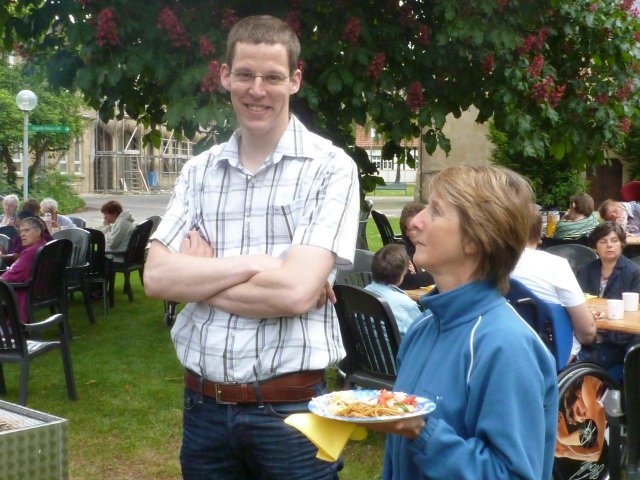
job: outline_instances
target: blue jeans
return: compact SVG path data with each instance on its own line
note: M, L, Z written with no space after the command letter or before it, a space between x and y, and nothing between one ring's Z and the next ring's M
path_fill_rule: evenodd
M293 413L307 412L308 402L283 404L265 404L261 408L257 404L243 405L233 405L217 404L215 399L203 396L199 404L195 391L185 388L183 420L184 424L182 446L180 456L183 478L187 480L265 480L269 479L288 480L338 480L337 472L342 468L342 460L332 463L316 459L317 448L296 429L284 423L284 418ZM324 385L320 384L316 389L319 394L323 393Z

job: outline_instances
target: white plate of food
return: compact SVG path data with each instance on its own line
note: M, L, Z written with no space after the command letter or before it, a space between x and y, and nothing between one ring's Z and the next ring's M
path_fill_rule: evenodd
M406 418L427 415L435 409L435 403L429 399L400 392L391 392L384 390L350 390L333 392L312 399L309 404L309 409L312 413L325 418L354 423L379 423L395 421Z

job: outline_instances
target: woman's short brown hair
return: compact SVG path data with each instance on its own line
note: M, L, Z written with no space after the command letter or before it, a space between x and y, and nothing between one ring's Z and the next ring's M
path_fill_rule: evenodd
M116 200L112 200L107 202L102 205L101 209L101 213L114 214L120 215L122 213L123 209L122 205L117 201Z
M425 208L425 204L418 202L411 202L404 206L401 212L399 223L400 228L402 236L407 236L408 228L407 222L417 215L421 211Z
M583 215L586 217L590 216L594 210L594 200L589 194L585 193L581 193L575 195L570 198L570 205L576 213Z
M599 240L607 236L614 231L621 242L623 249L626 245L626 234L623 228L618 224L614 222L610 221L605 221L595 227L589 235L588 239L589 245L594 250Z
M508 290L509 276L516 264L527 242L532 220L533 193L530 184L524 177L506 168L493 165L480 165L476 166L454 166L446 168L432 178L428 191L437 193L448 200L458 210L463 244L475 245L480 259L478 267L475 273L478 278L491 280L504 295Z
M372 277L375 282L394 285L399 282L402 276L406 273L410 259L404 246L399 244L391 244L383 247L374 254L371 267L372 271Z

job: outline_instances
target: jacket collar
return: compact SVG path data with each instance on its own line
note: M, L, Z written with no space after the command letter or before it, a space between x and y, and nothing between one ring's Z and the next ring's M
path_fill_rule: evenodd
M430 310L439 321L443 330L456 327L473 320L506 301L492 282L484 280L471 282L444 293L440 293L435 289L427 295L420 298L419 302L426 309Z

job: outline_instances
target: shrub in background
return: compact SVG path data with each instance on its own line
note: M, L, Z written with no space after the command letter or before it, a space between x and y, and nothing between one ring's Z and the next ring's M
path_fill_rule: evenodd
M589 184L583 173L577 170L570 165L567 159L558 160L554 157L538 158L511 157L508 152L508 144L509 140L506 134L498 129L491 123L489 127L488 138L494 146L490 157L493 163L512 169L529 179L535 194L536 202L545 209L555 207L561 210L568 208L570 196L578 193L588 192Z
M59 212L63 214L70 214L84 207L85 203L73 189L71 183L74 179L73 176L63 175L58 171L54 170L48 170L42 175L37 177L30 191L29 196L40 201L47 196L53 198L59 203Z

